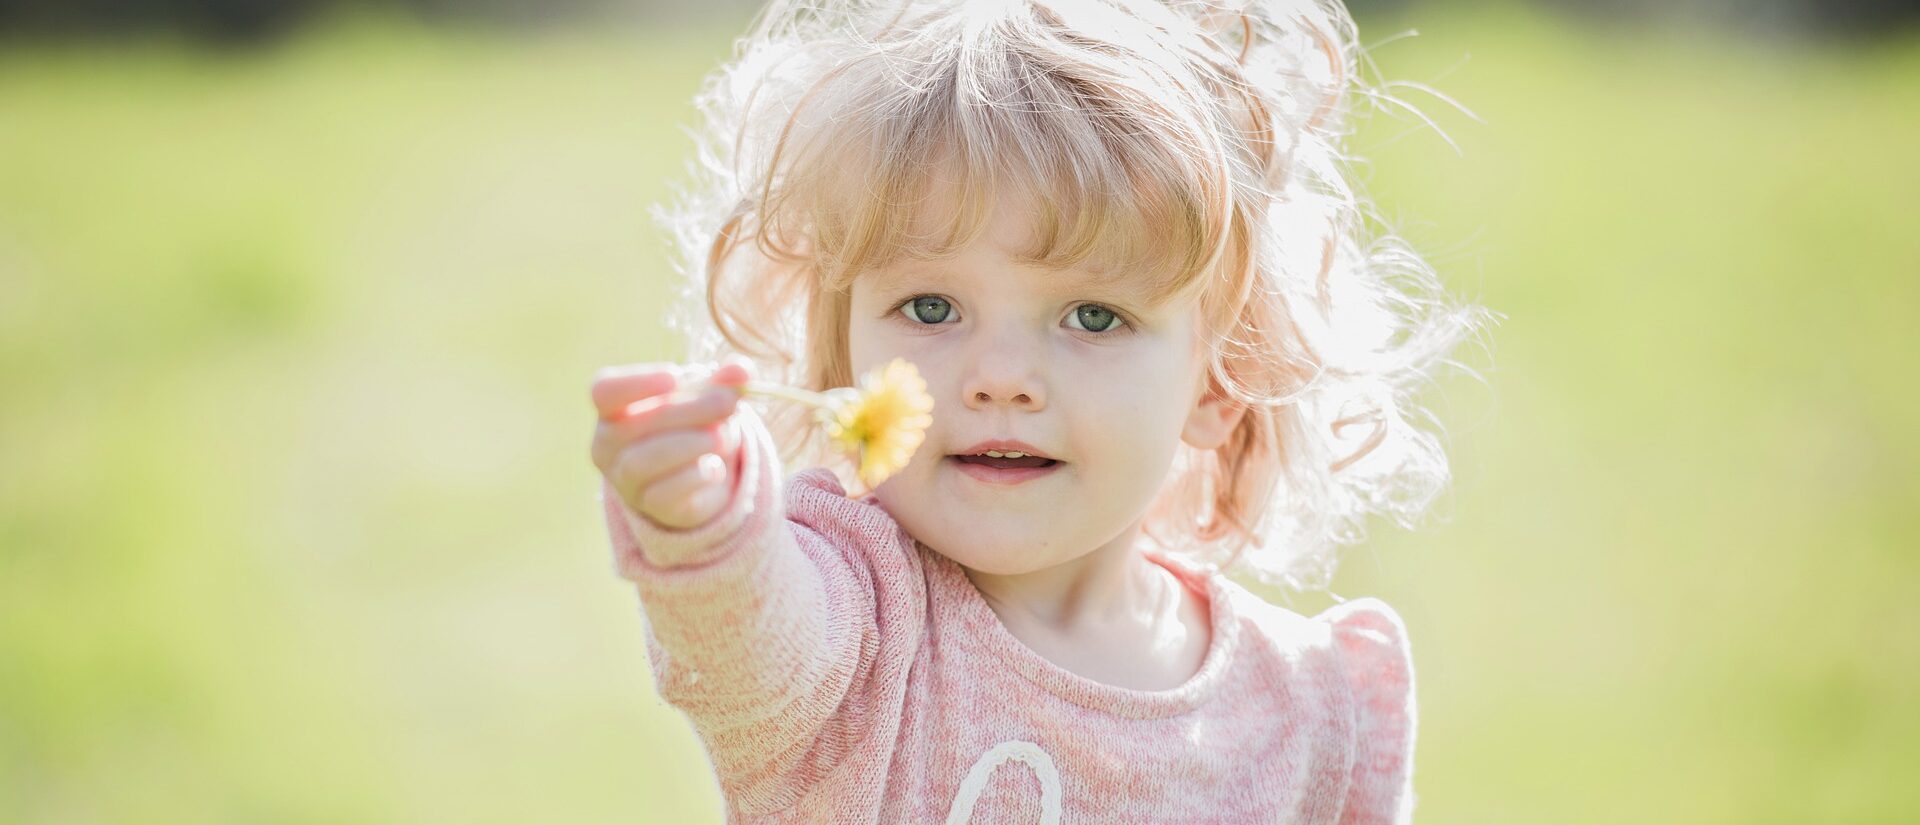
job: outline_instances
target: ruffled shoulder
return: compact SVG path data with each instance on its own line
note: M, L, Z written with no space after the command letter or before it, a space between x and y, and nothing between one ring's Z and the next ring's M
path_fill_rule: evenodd
M1355 755L1352 774L1341 823L1409 823L1413 802L1411 789L1412 761L1417 721L1413 667L1405 626L1397 611L1378 598L1356 598L1323 611L1315 620L1329 624L1342 670L1353 699Z

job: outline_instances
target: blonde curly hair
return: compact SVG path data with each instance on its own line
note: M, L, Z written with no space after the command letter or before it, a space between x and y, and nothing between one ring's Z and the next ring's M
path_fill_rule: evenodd
M1338 546L1363 539L1367 514L1383 514L1410 528L1449 480L1446 456L1410 396L1489 313L1447 300L1430 266L1390 233L1369 238L1366 206L1347 176L1340 146L1352 99L1380 94L1356 79L1355 25L1339 2L1154 2L1150 0L1003 0L803 2L773 0L695 99L704 120L692 182L656 214L676 235L683 288L669 323L688 339L692 359L745 355L769 378L820 390L852 384L847 332L850 285L860 273L901 257L951 256L980 232L1001 188L1018 189L1035 207L1036 244L1022 260L1046 267L1097 265L1151 274L1150 301L1197 297L1208 335L1211 389L1248 407L1227 443L1214 451L1181 445L1166 487L1150 508L1143 532L1164 550L1297 589L1321 589L1331 580ZM765 410L789 466L828 466L848 480L852 470L815 435L802 409ZM913 215L936 180L958 194L947 231L927 233Z

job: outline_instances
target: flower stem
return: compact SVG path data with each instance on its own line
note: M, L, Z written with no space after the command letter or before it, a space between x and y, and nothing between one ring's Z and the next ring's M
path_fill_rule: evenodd
M750 381L743 386L726 385L747 394L759 395L787 400L817 408L827 408L833 405L834 401L824 394L767 381ZM679 391L691 394L698 394L719 386L708 381L703 380L681 387Z

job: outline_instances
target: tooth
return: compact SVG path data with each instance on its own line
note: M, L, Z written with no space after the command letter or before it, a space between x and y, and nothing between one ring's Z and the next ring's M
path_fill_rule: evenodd
M989 450L985 452L988 457L1000 458L1007 457L999 451Z
M1009 458L1018 458L1025 457L1024 453L1017 451L1012 451L1004 454L1004 457Z

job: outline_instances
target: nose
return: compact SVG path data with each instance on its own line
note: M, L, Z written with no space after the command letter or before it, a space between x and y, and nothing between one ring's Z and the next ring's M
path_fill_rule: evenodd
M1028 411L1038 411L1046 406L1046 393L1034 360L1016 346L989 347L975 358L962 388L965 403L970 409L983 410L1002 404Z

